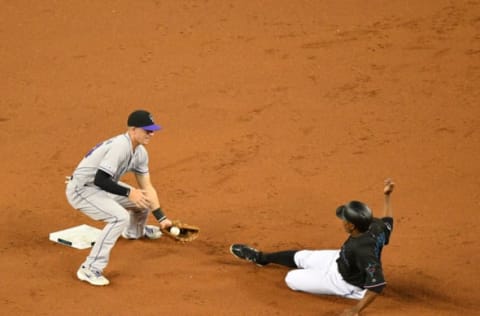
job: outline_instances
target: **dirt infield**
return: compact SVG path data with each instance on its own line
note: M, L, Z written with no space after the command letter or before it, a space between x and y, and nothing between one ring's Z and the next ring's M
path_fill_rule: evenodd
M232 258L227 249L232 242L244 242L269 251L293 248L339 248L346 236L334 214L335 206L355 198L366 202L379 214L382 208L383 179L389 175L398 183L392 199L396 221L390 245L384 250L383 263L389 287L362 315L472 315L480 311L478 234L480 198L480 1L413 0L325 1L242 1L220 0L186 1L0 1L0 67L1 71L0 134L4 171L1 180L0 315L333 315L352 305L352 301L293 292L282 281L287 271L280 267L257 267ZM168 215L202 227L200 239L183 246L167 239L131 241L119 239L105 274L113 284L104 288L95 288L77 280L74 273L88 252L50 243L48 233L83 223L103 227L67 205L63 178L71 173L84 153L99 141L124 131L128 113L137 108L149 109L163 128L149 144L151 176Z

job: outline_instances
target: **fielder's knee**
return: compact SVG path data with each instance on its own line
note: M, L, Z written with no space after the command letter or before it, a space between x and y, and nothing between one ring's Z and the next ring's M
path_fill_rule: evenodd
M129 220L130 217L127 211L126 211L119 214L116 217L116 221L118 224L126 227L129 222L130 218Z

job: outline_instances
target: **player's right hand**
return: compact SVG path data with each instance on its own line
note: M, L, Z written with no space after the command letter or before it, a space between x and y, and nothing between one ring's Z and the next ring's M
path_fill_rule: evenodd
M128 197L132 202L134 202L137 207L145 209L145 208L149 208L150 203L147 196L146 192L143 190L132 188Z
M166 219L159 223L161 229L166 229L172 226L173 224L171 220L167 218Z

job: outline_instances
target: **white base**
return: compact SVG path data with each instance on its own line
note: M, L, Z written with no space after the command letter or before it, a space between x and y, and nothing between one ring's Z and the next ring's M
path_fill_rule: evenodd
M101 232L101 230L91 226L85 224L66 229L51 233L50 232L49 239L52 241L60 244L79 249L86 249L92 247L95 241Z

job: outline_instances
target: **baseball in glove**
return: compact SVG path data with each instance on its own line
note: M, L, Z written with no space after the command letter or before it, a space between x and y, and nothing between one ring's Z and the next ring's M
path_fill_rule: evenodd
M196 226L184 223L179 220L172 220L172 226L161 230L164 235L169 237L177 241L184 242L190 242L194 240L198 237L200 229Z

